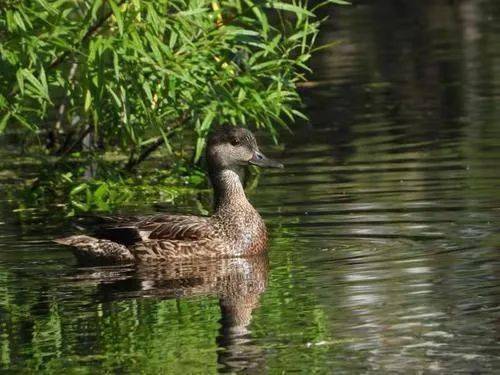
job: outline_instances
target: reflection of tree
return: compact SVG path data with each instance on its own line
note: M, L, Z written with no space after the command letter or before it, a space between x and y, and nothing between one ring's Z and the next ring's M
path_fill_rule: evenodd
M351 10L342 10L345 14L331 17L332 27L322 33L323 41L340 40L340 44L316 58L317 77L330 83L315 91L314 98L324 96L323 105L317 106L324 120L344 123L347 128L364 116L383 118L390 121L398 121L405 118L418 116L425 119L431 117L443 120L438 127L425 121L415 127L420 130L427 125L439 136L441 129L452 125L448 122L458 119L463 114L463 87L459 82L462 76L462 47L461 28L457 14L457 5L450 5L449 1L439 0L431 2L405 1L382 1L370 6L360 6ZM350 117L331 116L336 113L342 113L342 108ZM325 97L326 92L334 94ZM456 129L458 124L452 124Z
M443 370L447 368L445 347L459 351L474 345L455 339L469 334L467 326L478 326L481 319L456 317L462 304L498 306L496 293L485 293L479 298L471 289L475 284L484 285L487 277L498 280L489 267L492 250L479 245L482 236L491 234L492 223L499 222L491 207L498 206L498 191L492 187L494 168L484 164L498 159L498 99L500 56L498 52L499 39L497 29L500 3L496 1L386 1L376 2L360 1L360 7L343 9L331 19L334 26L322 34L325 42L341 38L341 43L316 59L317 81L303 89L311 102L319 141L324 142L331 135L344 131L346 144L331 143L332 149L354 150L343 157L344 165L315 166L294 178L294 185L299 185L314 176L317 182L323 179L321 200L310 193L317 185L293 197L307 215L300 215L295 206L298 223L285 222L282 226L294 229L296 238L307 237L313 250L304 249L305 259L319 259L311 263L318 275L317 285L337 285L335 298L331 297L333 288L318 288L317 292L328 309L328 316L350 317L339 322L354 329L335 333L353 338L353 351L361 347L367 349L368 361L375 370L399 371L403 362L417 371L432 365ZM491 337L487 334L482 338L476 335L473 340L490 348ZM486 321L494 314L477 311L475 306L469 309ZM346 199L338 200L328 192L346 191ZM475 257L486 269L478 272L470 259ZM300 161L301 149L293 149L293 157ZM322 257L315 254L318 249L331 250ZM318 159L327 153L313 155ZM330 267L322 266L329 259Z

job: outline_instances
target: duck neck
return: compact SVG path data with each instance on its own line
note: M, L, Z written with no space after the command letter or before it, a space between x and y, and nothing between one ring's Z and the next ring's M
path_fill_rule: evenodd
M248 201L241 181L240 174L241 171L232 169L225 169L217 171L210 171L210 177L214 190L214 208L216 213L225 212L236 210L241 210L242 207L251 206Z

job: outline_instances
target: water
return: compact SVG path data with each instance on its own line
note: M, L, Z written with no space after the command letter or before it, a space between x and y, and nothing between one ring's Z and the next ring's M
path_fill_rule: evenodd
M322 34L322 43L337 39L341 43L318 54L313 62L316 73L303 90L313 125L296 126L294 135L285 136L285 150L276 154L287 166L285 170L265 172L250 197L269 224L271 241L267 258L175 265L159 268L76 268L72 255L47 240L73 229L50 215L34 214L35 220L20 221L5 204L0 215L0 365L5 371L22 372L210 373L219 372L277 373L288 372L319 373L398 372L493 373L500 365L500 78L500 6L496 1L396 1L366 2L334 11ZM195 205L176 210L196 211Z

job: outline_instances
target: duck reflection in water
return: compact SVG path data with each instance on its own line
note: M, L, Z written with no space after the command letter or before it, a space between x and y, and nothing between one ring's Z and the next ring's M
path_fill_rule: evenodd
M84 268L79 270L75 278L85 282L92 281L98 283L97 300L112 301L128 298L188 298L210 296L218 298L221 314L219 335L217 339L219 372L228 372L263 373L265 365L265 358L262 349L252 343L250 326L253 311L259 306L259 300L267 285L268 261L266 254L247 258L214 259L203 262L192 261L174 262L167 264L130 268L117 267L99 268Z

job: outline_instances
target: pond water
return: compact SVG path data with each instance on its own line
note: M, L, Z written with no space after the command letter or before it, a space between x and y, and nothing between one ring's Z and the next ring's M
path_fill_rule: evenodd
M0 206L0 369L13 372L82 373L201 373L232 372L259 373L460 372L471 373L492 372L500 367L500 5L498 1L387 1L334 9L321 35L320 43L339 42L314 57L314 77L302 89L313 124L294 127L294 134L284 136L284 151L273 154L287 164L284 170L265 172L249 196L269 224L271 238L268 257L179 265L151 269L113 268L77 268L70 252L50 242L50 238L72 232L74 228L44 213L29 221L20 221L8 204ZM197 212L195 205L175 207L176 211Z

